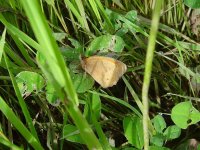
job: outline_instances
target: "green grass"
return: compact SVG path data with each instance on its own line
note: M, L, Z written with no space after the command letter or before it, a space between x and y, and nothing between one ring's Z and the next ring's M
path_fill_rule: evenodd
M0 129L0 149L10 148L15 149L67 149L119 149L162 149L167 148L176 149L188 146L188 140L194 138L198 139L199 135L194 134L199 132L199 92L200 88L199 51L198 37L192 31L189 17L184 14L191 13L192 9L187 7L182 0L178 1L171 0L167 1L159 1L160 9L156 9L156 0L147 1L133 0L120 1L116 0L109 1L91 0L86 1L82 0L44 1L34 1L26 0L16 1L10 0L5 2L0 0L1 11L0 16L0 21L3 25L0 46L0 108L1 112ZM125 63L128 69L120 81L114 87L103 89L81 68L80 56L91 56L98 55L111 56ZM183 114L178 106L182 107L186 110ZM112 140L116 141L114 145L110 144ZM193 124L193 131L189 128Z

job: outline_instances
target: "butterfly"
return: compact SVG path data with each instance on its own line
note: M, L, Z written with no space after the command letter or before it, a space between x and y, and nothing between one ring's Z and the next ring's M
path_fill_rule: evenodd
M87 58L81 59L81 65L84 70L93 77L96 82L98 83L104 88L112 87L112 86L117 84L118 81L125 72L126 72L127 68L127 67L124 63L120 61L110 57L100 56L95 55Z

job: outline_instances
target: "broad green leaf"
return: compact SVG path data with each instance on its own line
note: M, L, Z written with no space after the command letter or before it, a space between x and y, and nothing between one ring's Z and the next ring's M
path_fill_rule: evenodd
M80 60L74 60L76 61L71 61L68 67L70 71L70 72L75 73L83 73L84 71L81 67Z
M155 134L157 135L153 135L150 140L151 140L151 143L157 146L163 146L163 145L165 138L162 134Z
M139 149L142 149L144 144L143 135L143 127L141 118L134 116L128 116L123 119L123 122L124 134L128 141L128 143L132 144L134 146Z
M120 13L115 12L109 9L106 9L106 11L115 27L116 35L121 35L121 36L128 32L130 29L132 32L136 32L136 30L131 26L136 23L137 19L137 12L133 10L131 11L130 11L124 15L123 15Z
M45 87L46 91L46 98L49 103L54 106L58 106L60 101L59 98L59 97L56 93L56 91L53 86L50 82L47 82L46 89Z
M83 50L84 49L82 45L76 40L71 38L68 38L68 39L71 43L72 47L71 47L68 45L64 47L60 47L61 52L64 57L66 61L70 62L75 60L79 60L80 53L81 55Z
M110 19L110 20L114 26L116 33L116 35L120 35L121 36L128 32L128 30L125 31L123 26L123 22L119 21L120 19L121 21L123 16L120 14L113 11L109 9L106 9L106 13L107 13Z
M162 130L166 128L166 123L164 119L161 115L156 115L158 116L155 116L152 120L154 127L156 131L156 132L161 133L164 131Z
M70 62L74 60L79 60L80 53L81 55L84 48L83 49L83 45L80 44L77 40L70 38L67 39L71 42L72 47L71 47L68 45L64 47L60 47L60 50L66 61Z
M133 10L131 11L129 11L125 16L125 18L131 21L131 22L135 22L137 19L137 11Z
M61 42L68 36L66 35L68 34L64 33L60 32L62 33L53 33L53 35L56 40L57 41Z
M74 48L79 51L83 49L83 45L80 44L80 42L72 38L68 38L68 39L71 43Z
M16 79L16 81L20 90L21 94L24 95L31 94L33 91L37 93L38 92L44 87L44 84L45 82L43 78L40 74L33 72L28 71L24 71L17 74Z
M163 135L165 136L167 140L175 139L179 137L181 133L181 128L177 127L179 126L173 125L171 126L170 126L165 130Z
M93 92L92 97L92 111L95 115L97 120L99 119L101 112L101 102L100 98L98 94L94 94Z
M117 30L116 34L117 36L121 36L121 37L124 35L128 32L128 28L125 23L124 23L119 27L119 30ZM121 26L123 26L122 28ZM121 27L121 28L120 27Z
M65 60L66 61L70 62L74 60L79 60L79 58L80 52L77 50L68 46L64 47L60 47L60 50Z
M63 139L64 137L67 141L76 142L77 143L84 144L84 142L81 137L80 134L80 133L77 127L70 124L68 124L64 126L63 131Z
M101 35L103 36L96 37L90 44L86 51L86 56L89 56L96 53L96 52L100 51L100 53L105 52L113 51L114 52L122 52L122 51L124 48L125 44L123 40L120 36L112 35Z
M189 125L194 124L200 121L200 112L193 107L191 102L189 101L187 102L182 102L178 104L174 107L173 108L172 110L171 117L174 123L179 127L183 129L186 129Z
M83 93L88 90L92 88L94 84L94 79L90 76L88 74L84 73L75 74L71 73L71 77L74 85L74 87L78 93Z
M199 8L200 8L200 1L198 0L184 0L184 4L188 6L189 7L194 8L192 9Z

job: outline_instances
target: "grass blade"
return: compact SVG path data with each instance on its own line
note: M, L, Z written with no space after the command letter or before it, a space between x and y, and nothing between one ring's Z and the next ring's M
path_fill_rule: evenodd
M17 84L13 75L10 69L11 67L9 63L9 61L5 53L4 52L4 56L7 68L12 82L13 86L15 90L16 95L18 99L20 106L25 117L27 123L31 132L38 141L39 139L37 135L37 133L34 126L30 115L27 107L25 101L24 103L24 99L23 99Z
M2 37L0 41L0 63L1 61L1 60L3 53L5 42L6 28L5 28L3 32Z
M0 97L0 101L1 105L0 104L0 109L2 112L13 125L21 134L33 148L39 150L43 150L43 148L38 141L29 131L20 120L14 113L10 107L6 104L4 100Z

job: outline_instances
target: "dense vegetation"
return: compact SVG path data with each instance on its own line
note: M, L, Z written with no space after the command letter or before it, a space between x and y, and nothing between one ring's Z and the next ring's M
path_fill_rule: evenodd
M144 149L160 150L171 149L200 149L198 145L199 135L200 108L199 101L200 81L199 56L200 10L195 8L200 8L199 0L170 0L166 1L146 0L54 0L33 1L27 0L0 0L0 30L2 34L0 40L0 108L1 112L0 129L0 149L61 149L121 149L125 150ZM96 78L100 80L110 75L100 76L98 70L104 70L110 66L116 66L118 70L114 70L112 76L114 86L106 88L98 82ZM84 68L88 59L106 64L98 66L97 73L93 74L95 67L94 62L87 66L94 68L91 72ZM112 68L107 70L110 74Z

